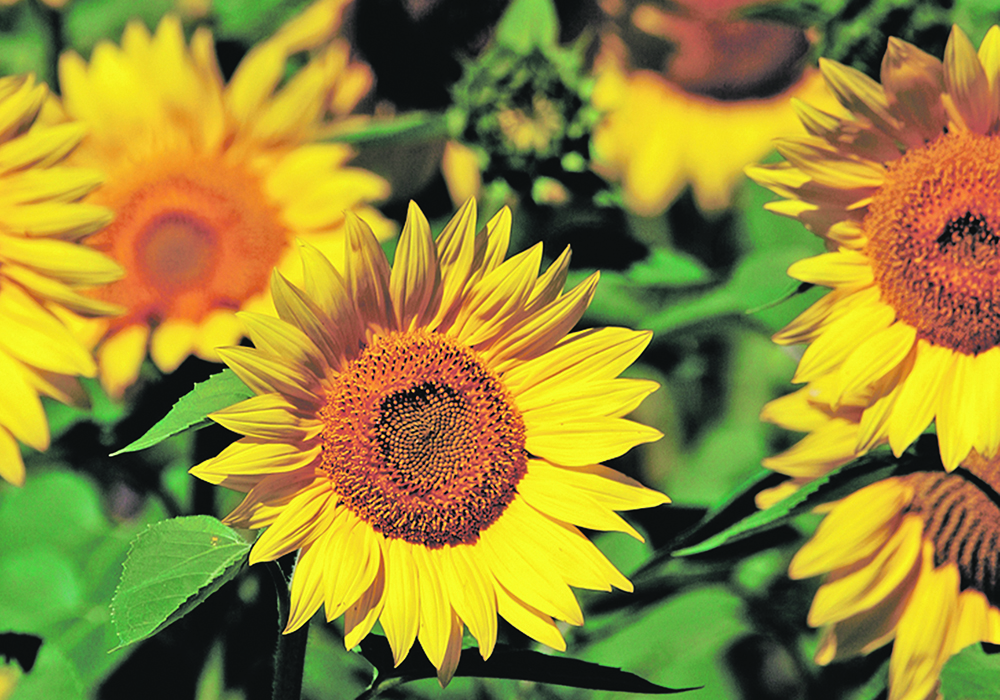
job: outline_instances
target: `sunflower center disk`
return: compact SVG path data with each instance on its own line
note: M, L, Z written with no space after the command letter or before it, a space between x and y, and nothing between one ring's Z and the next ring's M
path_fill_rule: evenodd
M137 256L146 278L161 289L175 291L195 286L212 272L217 262L216 237L210 226L194 216L180 212L168 212L151 221L140 234L137 241Z
M332 380L327 402L319 414L325 425L321 435L323 447L322 466L341 502L383 535L432 548L477 541L479 533L495 521L516 495L515 487L526 471L524 422L499 378L479 361L474 352L433 333L394 333L374 340Z
M977 354L1000 344L1000 199L1000 141L995 137L958 132L944 135L923 148L910 150L890 167L885 183L874 197L863 225L870 238L866 249L883 300L895 309L898 318L916 328L920 336L931 342L967 354Z
M933 542L935 550L935 566L951 563L959 570L961 590L971 588L981 591L994 606L1000 604L1000 508L994 500L996 496L984 490L992 491L991 487L964 477L961 473L918 472L907 476L916 494L909 510L920 515L924 521L925 536Z

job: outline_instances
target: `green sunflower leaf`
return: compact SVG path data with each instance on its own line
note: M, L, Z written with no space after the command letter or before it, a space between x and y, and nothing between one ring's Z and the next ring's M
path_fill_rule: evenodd
M136 536L124 564L120 583L111 603L111 615L119 641L118 649L151 636L188 613L235 576L245 564L251 546L234 531L213 517L201 515L175 518L152 524Z
M707 552L782 525L791 517L810 510L818 505L842 498L873 482L886 478L899 471L901 465L881 451L862 457L815 480L766 510L756 510L732 523L734 512L741 513L753 508L753 495L767 487L776 485L773 474L769 473L750 481L740 493L728 500L724 506L708 515L684 541L693 541L698 543L673 551L672 556L690 556Z
M699 688L669 688L652 683L634 674L615 668L565 657L515 649L498 644L489 660L483 661L477 648L463 649L456 676L521 680L590 689L649 694L676 694ZM373 689L390 679L399 679L403 682L436 677L436 670L418 649L414 648L398 667L394 667L392 653L386 638L369 634L360 644L360 654L376 668L377 673Z
M449 119L454 118L444 113L422 112L412 112L388 119L370 119L356 128L337 132L329 137L332 141L350 144L360 148L376 146L397 146L402 144L419 143L440 139L448 135L450 130Z
M987 652L981 644L975 644L966 648L949 660L945 665L941 673L940 693L944 700L1000 700L1000 685L996 682L1000 674L1000 654Z
M498 23L496 33L496 42L507 47L520 54L527 55L535 48L553 48L557 46L559 33L558 16L554 5L551 0L514 0Z
M143 435L125 447L115 452L111 456L145 449L157 444L167 438L188 429L197 429L213 424L207 415L254 396L254 394L231 369L226 369L211 376L206 381L195 384L194 388L174 405L165 417L158 422Z

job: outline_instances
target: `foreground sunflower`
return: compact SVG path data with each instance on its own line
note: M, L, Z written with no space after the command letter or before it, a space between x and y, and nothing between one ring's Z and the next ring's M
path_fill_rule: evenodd
M774 338L779 343L809 342L793 381L804 382L832 374L832 402L863 387L879 385L862 414L868 437L882 431L897 456L934 420L944 467L954 469L973 449L987 457L997 454L1000 440L1000 281L1000 211L997 207L1000 99L1000 27L989 30L978 53L958 27L951 32L943 63L905 42L890 38L882 67L882 85L850 68L831 61L822 62L821 71L851 115L845 119L799 104L801 118L811 135L777 143L788 163L750 168L747 174L788 199L768 205L773 211L796 218L828 242L831 252L793 264L788 273L797 279L833 289Z
M690 184L695 201L703 210L718 210L730 205L733 189L741 182L744 167L773 151L773 138L801 130L789 98L834 105L818 71L804 60L811 44L805 31L776 23L736 19L733 15L747 0L680 0L667 13L648 3L618 2L604 4L616 9L624 41L615 33L605 37L594 70L597 80L591 102L606 114L594 137L594 159L600 172L611 179L621 181L627 206L643 216L655 216L671 204L684 187ZM643 66L637 47L655 45L660 38L669 57L665 66ZM630 56L625 44L635 47Z
M370 172L344 167L353 154L345 145L317 142L331 127L330 113L347 111L370 84L370 73L349 61L346 46L330 42L280 89L288 56L327 41L344 3L314 5L304 17L319 25L294 22L248 53L226 85L222 81L211 34L200 27L187 47L178 18L164 17L153 37L137 20L126 27L120 48L104 41L95 48L89 64L72 51L61 56L59 67L63 111L89 128L89 137L72 156L72 162L100 168L108 178L87 200L115 210L115 222L90 242L115 258L127 269L125 279L102 290L97 297L126 307L123 316L92 331L104 341L98 349L101 382L117 397L135 380L148 348L152 360L164 372L172 371L190 354L216 361L215 346L237 343L243 332L234 311L267 308L267 281L272 269L293 266L291 241L299 237L338 257L343 245L344 211L360 211L373 221L382 236L390 234L388 223L363 203L386 196L388 184Z
M788 570L793 579L829 574L816 594L809 615L809 624L825 628L815 659L821 664L876 649L892 641L893 646L889 669L889 700L923 700L936 697L938 677L945 662L964 647L977 642L1000 643L1000 513L995 494L1000 485L1000 463L972 453L957 472L920 471L875 482L837 503L821 523L813 538L797 553Z
M49 447L50 433L40 394L71 404L84 398L76 376L95 376L96 367L92 354L69 331L63 321L66 310L89 316L116 313L117 307L81 295L80 289L110 282L122 276L121 268L108 258L79 243L112 219L109 210L77 201L100 183L100 175L93 170L63 167L60 162L83 139L86 129L77 123L48 127L35 122L49 91L30 76L0 78L0 376L0 478L21 486L25 476L19 441L41 451Z
M464 624L477 640L484 660L496 642L498 614L532 638L560 650L566 647L554 618L579 626L584 620L570 587L631 590L631 585L576 527L638 533L614 512L666 503L669 499L598 463L662 436L658 431L622 418L658 387L653 381L616 378L647 346L651 334L619 328L592 329L568 334L592 299L597 274L563 294L569 259L568 250L540 276L541 245L504 260L510 235L510 212L502 209L477 235L475 203L468 202L434 241L423 213L411 204L391 270L371 230L357 218L349 220L343 278L315 247L302 248L305 287L300 289L275 272L271 290L280 320L254 313L241 314L256 348L220 348L220 357L259 395L211 415L217 423L247 436L191 471L196 477L248 493L225 522L241 528L268 527L251 552L250 563L272 560L301 549L291 587L292 609L286 632L299 628L324 604L328 621L345 614L345 644L351 649L380 621L399 665L417 638L445 684L456 671Z

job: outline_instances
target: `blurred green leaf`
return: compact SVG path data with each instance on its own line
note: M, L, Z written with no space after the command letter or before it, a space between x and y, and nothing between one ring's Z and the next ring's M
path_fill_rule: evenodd
M0 3L0 32L0 75L14 75L22 73L34 73L39 80L47 82L52 85L54 76L50 73L53 66L53 35L51 27L44 20L44 10L36 3L22 2L10 7L5 7Z
M168 520L153 524L135 538L125 563L120 584L111 604L112 617L120 642L119 648L151 636L189 612L236 575L244 564L250 547L235 531L210 516L191 516Z
M509 648L498 644L490 658L484 662L477 648L463 649L456 676L524 680L572 687L647 694L672 694L685 692L696 688L673 689L654 684L634 674L613 668L571 658ZM389 679L398 678L408 681L436 677L436 670L425 657L414 649L399 666L394 666L392 653L386 638L376 635L369 635L360 643L361 655L378 670L374 687Z
M48 649L73 665L72 681L89 689L129 655L125 652L107 653L114 640L108 604L116 587L129 542L137 526L131 522L111 523L103 511L101 497L94 483L77 473L53 470L39 463L45 456L29 462L29 476L24 487L16 489L0 484L0 579L0 621L18 631L38 634L45 639L42 658ZM140 518L160 518L162 513L151 507ZM39 690L39 697L76 697L57 693L46 695ZM57 668L53 673L66 676Z
M21 677L16 686L10 700L82 700L87 696L74 664L67 658L57 646L45 644L42 648L36 665L31 672Z
M165 417L158 422L142 436L125 447L115 452L111 456L141 450L152 446L171 436L190 428L197 429L212 424L211 420L207 418L208 414L252 397L253 393L238 377L231 369L226 368L221 372L214 374L205 381L195 384L194 388L174 405Z
M633 265L628 271L626 276L628 280L638 286L654 288L663 287L678 287L706 283L712 275L696 258L678 251L660 247L653 249L648 258Z
M678 397L687 401L686 409L698 422L695 442L687 447L681 456L683 467L667 471L661 486L675 501L711 507L750 475L759 472L761 460L767 455L770 445L768 437L775 430L759 420L760 409L774 394L776 387L783 386L794 370L794 362L787 352L758 332L743 325L732 323L710 336L726 342L725 350L712 362L706 362L694 378L685 378L675 371L670 377L670 388ZM714 409L710 415L705 413L706 405ZM698 356L692 354L687 356L688 361Z
M1000 654L986 652L980 644L975 644L966 648L947 661L941 673L940 693L944 700L1000 700Z
M83 54L87 55L100 40L107 40L118 43L126 25L131 20L136 19L141 20L149 29L155 29L161 17L175 8L176 0L145 0L141 2L122 2L118 0L72 0L62 12L63 32L67 46Z
M335 134L330 140L354 145L360 148L376 146L387 146L411 143L420 143L445 137L449 134L448 116L440 113L422 112L412 112L389 119L372 119L353 129Z
M536 48L543 49L556 47L558 43L559 28L557 11L551 0L514 0L498 23L496 33L496 42L509 48L522 55L526 55Z
M886 478L896 472L899 466L896 462L887 460L887 456L882 450L862 457L815 480L766 510L758 510L704 540L673 552L673 556L689 556L703 553L724 545L733 543L782 524L789 518L824 503L839 499L875 481ZM712 514L686 540L697 539L699 533L712 530L716 522L727 517L727 508ZM757 490L758 481L749 490Z
M691 696L722 700L741 697L735 693L732 680L720 662L727 648L750 629L744 618L743 601L722 586L712 585L695 589L672 597L629 618L624 613L609 623L579 655L587 660L606 665L623 666L657 683L669 679L671 683L689 686L703 686L703 690ZM624 700L629 697L620 693L602 692L589 696L597 700Z
M212 11L215 18L218 35L230 38L238 38L252 44L263 38L272 34L294 14L298 12L308 4L308 0L212 0Z

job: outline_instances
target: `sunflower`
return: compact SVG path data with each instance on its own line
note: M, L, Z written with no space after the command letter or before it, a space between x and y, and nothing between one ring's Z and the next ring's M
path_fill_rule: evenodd
M345 167L353 152L342 144L316 142L331 129L328 111L343 112L368 88L368 70L349 63L346 45L327 42L317 55L279 90L289 56L328 38L330 27L292 24L249 52L226 85L222 81L210 32L198 28L188 49L177 17L164 17L153 37L139 21L128 24L120 48L105 41L95 48L89 64L72 51L60 57L61 109L90 128L89 137L72 156L73 162L98 167L108 175L104 184L87 199L115 210L116 221L89 242L123 263L126 278L99 291L98 298L125 306L123 316L92 331L103 342L98 349L101 382L116 397L134 382L147 349L155 365L170 373L190 354L216 361L215 346L236 343L243 333L234 311L267 308L267 280L273 267L288 268L295 237L335 254L342 249L345 211L358 210L375 222L381 235L390 235L388 223L363 203L386 196L388 184L368 171ZM311 8L309 16L328 10L327 3Z
M85 135L85 127L72 123L48 127L35 122L49 92L31 76L0 77L0 331L0 373L3 377L0 405L0 477L14 484L23 485L25 473L18 442L45 451L51 440L40 394L71 404L84 398L75 376L94 376L97 370L93 355L66 327L64 317L69 311L90 316L119 312L116 306L81 295L80 289L117 280L123 272L113 261L79 242L109 222L112 215L107 209L78 201L101 182L100 174L89 169L63 167L60 163Z
M298 629L324 604L328 621L345 615L345 646L352 648L380 621L399 665L417 638L445 684L456 671L464 624L477 640L484 660L496 642L498 614L533 639L560 650L566 647L554 618L578 626L584 619L570 587L631 590L631 585L576 527L638 533L613 511L665 504L669 499L598 463L662 436L658 431L622 418L658 387L653 381L616 378L647 346L651 334L619 328L591 329L568 334L593 297L597 274L563 294L569 258L568 249L540 276L541 244L504 261L510 234L510 212L504 209L476 234L476 206L470 200L434 241L423 213L412 203L391 270L369 227L352 216L347 230L347 261L343 278L315 247L303 246L304 290L274 273L271 289L280 320L256 313L240 314L256 347L219 349L222 359L259 395L211 415L212 419L246 437L190 471L197 477L248 493L225 522L243 528L268 527L252 549L250 563L271 560L301 549L291 586L292 611L285 633Z
M954 469L973 449L989 458L1000 448L1000 425L996 420L1000 390L1000 218L997 208L1000 99L1000 28L991 28L978 53L957 26L950 35L943 63L905 42L890 38L882 67L882 85L832 60L822 62L821 71L851 116L840 118L801 104L799 110L810 136L779 141L778 148L788 162L748 169L748 174L787 199L769 204L771 210L796 218L827 241L831 252L793 264L788 273L797 279L833 289L774 338L779 343L809 342L793 381L804 382L832 373L832 403L866 385L880 385L863 411L861 443L882 433L897 456L934 420L944 467Z
M627 206L643 216L661 214L687 184L691 185L695 200L704 211L726 208L746 166L772 151L774 138L800 129L789 99L795 97L823 104L834 104L817 69L802 63L810 45L806 33L796 28L760 21L734 20L730 15L739 2L709 3L680 2L667 13L644 2L628 15L629 22L619 31L634 47L649 45L653 37L664 39L673 49L665 68L630 70L628 65L644 58L636 53L630 62L625 43L615 32L606 36L595 66L596 83L591 102L606 114L594 137L594 166L608 178L621 181ZM626 2L603 3L624 17Z
M796 579L828 574L816 594L809 613L809 623L824 630L815 659L823 665L840 658L867 653L893 641L889 671L889 700L920 700L936 697L937 680L945 661L963 648L977 642L1000 643L1000 511L995 496L1000 483L1000 463L972 453L955 472L925 470L888 478L860 489L836 504L790 564L789 575Z

